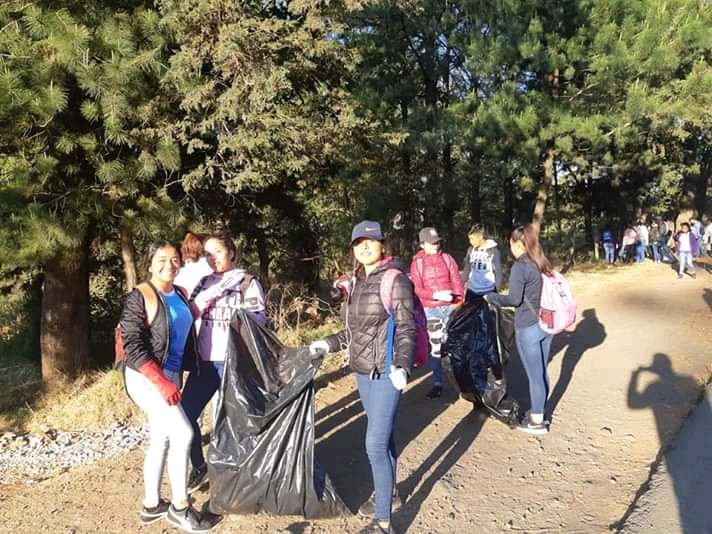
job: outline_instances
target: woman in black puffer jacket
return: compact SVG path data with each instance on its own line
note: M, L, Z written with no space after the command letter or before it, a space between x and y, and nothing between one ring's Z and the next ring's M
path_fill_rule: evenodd
M374 494L358 511L363 515L375 517L372 523L361 534L394 534L390 518L395 491L396 453L393 435L393 427L401 392L405 387L415 352L416 329L413 314L413 286L403 271L403 267L383 254L383 237L379 223L371 221L363 221L352 228L351 245L358 266L347 298L344 330L312 344L309 349L315 354L341 350L348 350L350 368L355 372L360 398L367 416L366 449L371 466L374 484ZM391 269L401 270L393 282L392 301L395 330L392 353L387 355L388 316L380 295L381 283L386 272Z

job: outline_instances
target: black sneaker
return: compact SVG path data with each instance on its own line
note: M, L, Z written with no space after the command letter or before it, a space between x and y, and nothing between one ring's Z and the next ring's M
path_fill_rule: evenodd
M367 527L359 531L359 534L395 534L395 530L393 528L391 523L389 522L387 528L380 525L378 520L374 519Z
M365 502L359 507L358 512L362 517L373 517L375 513L375 492L373 492ZM394 490L392 501L392 510L394 510L401 507L403 503L402 499L396 490Z
M521 422L517 429L527 433L539 435L545 434L549 432L549 422L545 420L541 423L536 423L532 422L530 417L528 413L527 413Z
M210 500L206 500L201 508L200 514L202 523L210 526L211 528L218 524L223 518L223 516L218 514L213 513L210 509Z
M191 506L188 506L184 509L178 510L172 505L170 505L166 517L167 522L186 532L197 534L208 532L212 527L212 526L203 522L201 518Z
M188 481L187 490L188 494L192 494L194 492L200 489L207 479L207 464L203 464L202 466L192 469L190 473Z
M440 398L442 394L442 386L435 385L431 390L426 396L426 398L431 399Z
M148 508L144 506L140 513L140 520L143 525L151 524L161 519L166 516L171 503L163 499L160 499L158 505L154 507Z

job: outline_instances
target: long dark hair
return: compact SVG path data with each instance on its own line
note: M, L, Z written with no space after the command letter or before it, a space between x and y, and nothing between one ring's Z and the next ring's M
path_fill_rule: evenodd
M231 256L231 260L234 266L237 266L238 262L238 258L237 249L233 239L229 233L225 232L218 232L220 233L210 234L205 237L203 241L204 246L208 240L214 240L219 242L227 249Z
M523 243L525 248L526 254L529 258L537 267L542 274L550 274L553 270L553 266L549 259L545 256L539 240L538 233L532 224L528 223L518 227L513 230L510 236L510 241L519 241Z
M159 250L168 247L173 247L180 257L180 249L172 242L167 240L159 239L151 242L144 255L142 268L145 280L149 280L151 276L149 269L152 263L153 258Z

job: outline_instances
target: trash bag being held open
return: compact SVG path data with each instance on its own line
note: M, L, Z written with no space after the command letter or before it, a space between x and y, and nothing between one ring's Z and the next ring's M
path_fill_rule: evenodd
M495 417L511 426L517 425L519 418L519 409L517 401L507 396L507 389L505 367L514 344L514 313L511 309L491 306L480 297L468 295L466 302L451 314L447 326L447 337L442 346L443 363L447 374L461 393L462 397L477 406L482 405Z
M312 358L307 347L299 349L285 347L272 332L252 320L247 312L240 310L233 317L230 327L230 339L218 404L218 413L208 453L208 469L210 485L210 511L217 514L265 512L282 515L302 515L307 518L329 517L349 513L314 454L315 425L313 380L323 357Z

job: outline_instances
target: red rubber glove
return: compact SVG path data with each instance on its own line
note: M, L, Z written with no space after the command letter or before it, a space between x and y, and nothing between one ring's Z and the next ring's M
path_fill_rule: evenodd
M177 405L181 398L181 392L175 384L164 376L161 369L155 361L151 360L137 369L152 382L158 389L161 395L170 406Z

